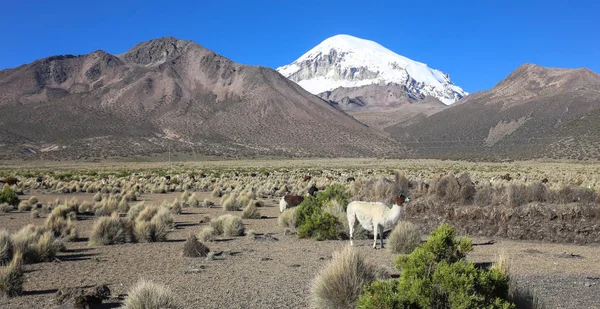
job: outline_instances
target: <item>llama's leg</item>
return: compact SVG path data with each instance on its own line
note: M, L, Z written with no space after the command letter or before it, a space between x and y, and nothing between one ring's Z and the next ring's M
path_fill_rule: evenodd
M374 225L373 229L374 237L373 249L376 249L377 238L379 229L378 225Z
M379 226L380 232L379 230L380 236L380 245L382 246L380 246L383 250L384 246L383 240L384 234L383 236L384 232L383 234L384 231L383 226Z
M349 231L350 245L353 246L353 235L354 229L355 217L354 215L350 216L352 217L348 216Z

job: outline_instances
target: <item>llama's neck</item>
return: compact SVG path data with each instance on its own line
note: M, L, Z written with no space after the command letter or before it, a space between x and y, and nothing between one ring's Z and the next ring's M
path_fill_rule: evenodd
M401 215L403 207L394 204L391 209L387 209L384 214L384 218L386 225L392 225L396 223L399 219Z

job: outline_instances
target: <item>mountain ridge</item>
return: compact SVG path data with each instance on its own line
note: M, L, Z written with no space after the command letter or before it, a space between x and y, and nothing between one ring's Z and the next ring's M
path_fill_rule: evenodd
M396 156L408 150L403 146L330 106L327 102L313 95L269 68L238 64L193 42L164 37L139 43L122 54L114 55L101 51L79 56L52 56L12 69L0 71L0 104L5 112L0 115L0 125L7 129L0 133L0 155L6 158L23 156L65 158L130 155L164 152L168 149L197 152L213 155L349 156Z

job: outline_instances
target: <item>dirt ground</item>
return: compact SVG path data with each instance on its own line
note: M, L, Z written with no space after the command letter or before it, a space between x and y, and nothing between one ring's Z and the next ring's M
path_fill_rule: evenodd
M169 241L161 243L141 243L89 248L86 240L94 220L75 221L83 241L67 243L68 252L59 253L57 261L25 266L25 296L0 300L0 308L55 308L54 295L59 288L80 287L108 284L113 296L106 308L119 307L119 301L133 284L141 278L149 279L170 286L182 308L306 308L310 306L310 284L317 273L330 260L332 252L348 245L348 241L321 241L297 239L295 235L285 235L277 223L279 213L276 199L266 200L266 207L259 209L264 219L244 220L246 231L253 230L257 233L272 233L275 239L263 238L251 239L247 237L222 238L207 244L212 251L223 251L215 260L183 257L181 253L186 235L200 231L206 223L199 223L204 216L216 217L224 213L221 208L185 208L183 214L174 216L177 228L168 235ZM513 275L521 284L534 288L549 308L600 308L600 245L575 245L495 239L494 245L476 245L468 257L475 262L493 262L502 251L508 254ZM395 275L394 263L395 255L386 250L371 250L372 240L355 241L356 248L364 253L368 261L380 265ZM43 224L44 218L32 219L29 213L0 213L0 228L8 228L12 233L28 223ZM93 194L35 195L42 200L68 199L91 200ZM143 195L147 203L160 203L164 200L172 201L181 194ZM474 243L485 243L492 238L473 238ZM210 197L208 193L198 193L200 200ZM241 212L230 212L241 216Z

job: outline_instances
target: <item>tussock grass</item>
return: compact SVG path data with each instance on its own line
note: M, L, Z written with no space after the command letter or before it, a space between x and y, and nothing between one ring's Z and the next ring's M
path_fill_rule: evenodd
M180 308L175 301L175 297L172 291L166 286L152 282L153 281L140 280L129 290L123 306L124 309L176 309Z
M378 271L376 267L367 263L361 255L351 247L347 247L340 251L334 252L331 262L319 273L312 283L311 292L311 300L314 308L354 308L356 303L362 292L364 286L374 281L377 277Z
M33 208L29 202L28 200L21 200L19 204L17 209L21 212L25 212L29 211Z
M247 219L260 219L261 217L260 211L258 209L256 205L258 204L255 200L251 200L245 208L242 214L242 218Z
M409 222L405 221L399 221L391 233L388 240L388 248L394 253L409 254L418 247L421 241L421 237L419 233L414 226L414 225Z
M210 225L213 229L216 235L222 235L231 237L232 236L243 236L244 232L244 227L241 218L230 214L226 214L219 217L211 221Z
M9 231L5 229L1 229L0 232L0 265L8 262L12 259L13 253L13 245Z
M196 236L198 240L204 243L208 242L213 240L216 233L214 229L214 228L209 226L202 229Z
M191 233L186 240L184 244L183 251L183 256L188 257L206 257L210 250L207 246L200 242L196 236Z
M89 239L89 244L92 246L111 245L125 243L126 241L126 232L125 227L118 214L114 213L110 216L104 216L97 219L92 228Z
M24 273L22 269L22 265L23 261L22 253L19 252L14 255L11 262L7 266L0 268L0 297L13 297L21 295L23 291Z
M296 209L295 207L293 208L289 208L285 210L284 211L284 212L280 214L278 221L279 226L285 228L296 228L296 223L297 225L296 218Z

